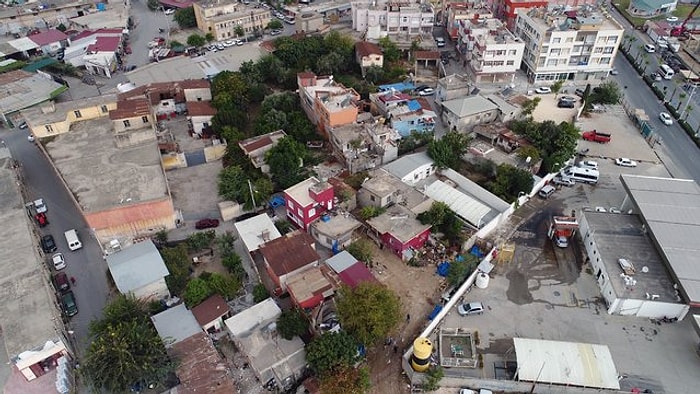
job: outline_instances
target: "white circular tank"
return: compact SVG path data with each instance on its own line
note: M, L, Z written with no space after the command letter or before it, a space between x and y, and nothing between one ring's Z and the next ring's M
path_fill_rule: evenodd
M476 286L481 289L483 289L487 288L490 280L490 277L485 273L482 272L477 275L476 280Z

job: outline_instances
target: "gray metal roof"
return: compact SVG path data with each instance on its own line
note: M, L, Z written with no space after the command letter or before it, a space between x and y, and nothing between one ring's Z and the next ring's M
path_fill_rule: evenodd
M325 263L333 269L336 273L340 273L356 263L358 260L347 251L344 250L339 253L327 259Z
M447 101L442 104L444 108L453 113L458 117L461 118L493 110L498 109L497 105L484 97L479 95L470 96Z
M186 308L184 304L181 304L172 308L166 310L151 317L151 319L159 335L165 342L167 348L198 333L203 332L191 311Z
M147 240L136 244L116 253L107 256L107 262L112 276L119 291L124 294L137 289L161 279L170 274L160 254L151 240Z
M401 179L423 165L430 164L434 161L428 156L426 152L419 152L412 154L406 155L396 160L385 165L383 168L390 173Z
M700 306L700 237L700 188L694 180L686 180L626 175L622 174L620 179L630 198L636 207L649 233L663 259L669 267L672 275L679 285L684 298L692 305Z

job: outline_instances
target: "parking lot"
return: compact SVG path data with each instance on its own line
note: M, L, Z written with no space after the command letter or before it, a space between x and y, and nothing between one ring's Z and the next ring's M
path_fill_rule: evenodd
M581 104L578 96L574 96L573 94L560 94L556 96L553 94L533 94L527 97L533 99L538 96L541 100L535 109L532 115L534 120L538 122L542 122L546 120L551 120L558 124L564 121L571 122L577 112ZM575 108L557 108L558 99L564 96L575 97Z

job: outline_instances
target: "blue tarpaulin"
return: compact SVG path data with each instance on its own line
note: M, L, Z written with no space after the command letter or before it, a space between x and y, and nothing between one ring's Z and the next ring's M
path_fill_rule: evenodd
M441 305L436 305L432 312L430 314L428 318L428 320L432 321L441 311L443 308L443 306Z
M411 111L417 111L421 109L421 104L416 100L410 100L412 101L408 101L407 106Z
M465 260L463 256L461 255L457 255L457 257L455 259L456 262L461 262Z
M484 253L478 248L479 247L475 245L471 248L470 253L470 254L475 256L479 258L480 259L484 257Z
M447 277L449 271L450 265L450 263L448 262L442 262L444 263L440 263L437 268L437 273L438 275L443 277Z

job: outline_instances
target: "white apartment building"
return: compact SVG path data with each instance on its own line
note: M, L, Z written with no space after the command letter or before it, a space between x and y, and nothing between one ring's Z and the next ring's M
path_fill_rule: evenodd
M430 3L421 4L405 0L401 1L371 0L359 0L351 3L352 22L354 31L365 33L366 39L375 40L391 35L406 35L411 36L419 34L432 34L435 19L433 7Z
M513 82L516 71L520 68L525 47L524 41L511 33L502 22L496 19L479 19L459 20L455 22L460 26L458 30L460 36L457 47L458 51L463 54L469 68L471 78L475 83Z
M204 0L193 3L193 7L198 29L205 33L212 33L216 40L224 40L237 37L236 33L236 29L239 25L243 30L244 36L260 35L271 19L271 14L269 10L261 7L257 8L253 5L246 5L235 0Z
M593 80L607 77L613 66L613 62L623 35L623 27L612 18L596 11L590 5L573 11L539 8L519 12L514 33L523 40L525 44L522 67L526 72L530 81L534 83L559 80Z

